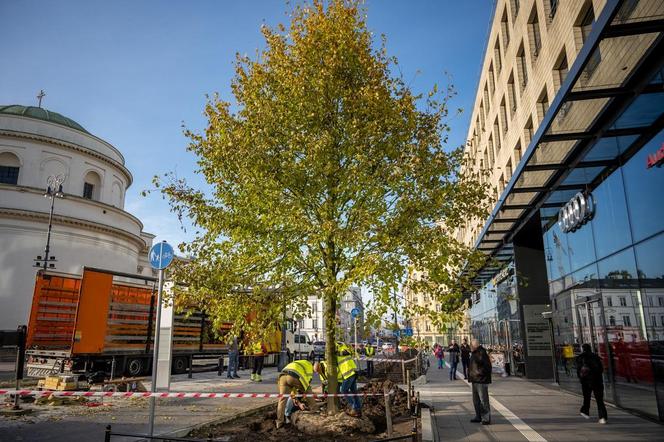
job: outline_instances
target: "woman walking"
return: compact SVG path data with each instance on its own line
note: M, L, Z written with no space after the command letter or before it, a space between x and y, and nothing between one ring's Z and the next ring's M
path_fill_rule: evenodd
M434 348L434 354L438 361L438 369L442 369L444 366L444 352L442 346L436 344Z

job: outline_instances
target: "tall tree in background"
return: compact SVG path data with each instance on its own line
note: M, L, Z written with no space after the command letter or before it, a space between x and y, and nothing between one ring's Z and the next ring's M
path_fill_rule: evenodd
M332 0L294 8L289 27L261 28L267 45L254 59L238 55L232 89L234 104L212 97L204 111L210 123L203 134L187 132L201 171L212 191L191 188L186 182L170 174L154 181L179 215L189 217L199 230L194 241L182 247L193 259L176 268L176 277L190 286L183 295L195 303L204 303L208 314L220 322L234 317L242 327L266 328L266 322L250 324L243 320L251 310L261 305L262 317L278 322L284 301L294 309L305 308L307 295L316 294L324 299L326 328L326 360L331 368L330 383L336 384L335 329L338 301L352 284L369 288L375 307L392 305L392 296L406 281L410 268L428 268L427 277L412 286L416 290L427 290L452 309L460 303L459 269L477 258L450 233L470 219L484 215L487 191L463 165L462 149L447 149L446 103L453 90L437 91L436 87L425 97L415 95L397 74L397 60L388 56L383 42L376 47L367 27L363 8L354 1ZM239 287L251 287L251 294L238 295Z

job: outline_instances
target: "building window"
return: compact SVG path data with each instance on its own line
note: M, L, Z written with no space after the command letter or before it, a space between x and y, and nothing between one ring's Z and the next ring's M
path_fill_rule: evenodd
M482 131L485 131L485 117L484 102L482 102L480 106L480 127Z
M503 98L500 105L500 110L501 122L504 135L505 134L507 133L508 129L508 122L506 106L505 97L503 97Z
M503 46L505 50L506 50L509 45L510 41L509 27L507 9L506 7L503 12L502 18L501 21L501 30L503 42Z
M520 1L518 0L511 0L511 9L513 17L514 18L516 18L518 14L520 7Z
M93 199L94 185L90 183L86 182L84 184L83 197L89 199Z
M540 123L543 119L549 107L548 95L545 87L542 91L538 100L537 106L538 116L538 120Z
M484 115L486 119L488 117L490 106L489 96L488 87L488 80L486 85L485 83L484 94L484 100L483 102L485 105L484 109L485 113Z
M607 306L612 307L613 305L612 297L611 296L607 296Z
M12 153L8 152L3 152L5 153L0 153L0 183L14 185L18 185L18 180L20 168L20 163L18 157Z
M515 163L513 164L518 165L522 157L522 148L520 140L516 145L514 151Z
M91 172L93 171L87 173L84 179L83 193L83 197L88 199L97 200L99 199L100 190L101 186L101 179L99 175L95 172Z
M506 180L508 181L511 179L513 172L512 164L511 159L507 161L506 168Z
M595 21L594 11L591 3L589 3L587 9L579 22L577 27L581 40L582 44L586 42L592 30L592 27ZM583 81L588 81L592 76L601 61L600 47L597 46L588 60L582 74Z
M489 168L492 168L495 160L495 154L493 138L493 133L489 138L488 148L489 156L489 163L488 161Z
M661 316L660 319L660 321L663 327L664 327L664 316Z
M515 112L517 107L517 100L515 87L514 82L514 76L515 75L511 74L508 81L508 88L510 111L510 117L513 118Z
M660 296L658 298L658 306L660 307L664 307L664 297Z
M653 298L652 296L648 296L647 299L648 299L648 303L649 307L653 307L654 305Z
M631 327L631 319L629 315L624 315L623 318L623 325L629 327Z
M492 63L489 68L489 80L488 78L489 86L489 93L490 97L492 97L495 91L495 77L494 72L493 63Z
M657 324L656 315L651 315L651 321L652 327L657 327Z
M496 65L496 73L500 73L502 66L501 52L500 45L500 41L497 37L496 42L494 48L494 54Z
M528 77L527 68L523 43L522 43L517 53L517 62L518 74L520 82L521 88L522 92L526 86L528 82Z
M313 319L312 322L312 328L314 329L318 329L318 323L317 319Z
M619 302L621 307L625 307L627 306L626 299L625 297L619 297Z
M549 0L549 20L553 20L554 16L555 17L559 1L557 0Z
M615 316L611 315L609 318L609 325L612 326L616 326L616 321Z
M534 4L530 19L528 21L528 32L530 40L531 51L533 58L537 58L541 50L542 43L541 39L540 28L536 6Z
M532 118L529 118L524 129L524 144L525 146L529 146L533 136L533 127Z
M568 71L568 64L565 50L564 47L554 68L553 75L554 83L554 87L556 91L560 88L564 81L567 75Z
M500 135L499 122L498 117L495 118L493 132L495 136L495 151L496 153L500 152L501 148Z

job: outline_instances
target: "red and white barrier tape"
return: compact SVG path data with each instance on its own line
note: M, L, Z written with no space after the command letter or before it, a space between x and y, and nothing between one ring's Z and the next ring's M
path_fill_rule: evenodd
M390 362L401 363L402 361L401 359L389 359L381 358L365 357L364 356L357 358L361 361L383 362ZM415 361L416 361L417 357L407 360L403 360L403 364L404 363L409 363Z
M12 395L46 397L52 396L59 397L110 397L133 398L131 397L146 398L152 397L161 398L175 398L179 399L194 398L198 399L215 398L281 398L294 397L305 398L309 397L314 399L332 397L352 397L385 396L385 393L332 393L328 394L324 393L291 394L269 393L225 393L177 392L115 392L93 391L53 391L31 390L0 390L0 396L5 395ZM393 394L393 391L386 394Z

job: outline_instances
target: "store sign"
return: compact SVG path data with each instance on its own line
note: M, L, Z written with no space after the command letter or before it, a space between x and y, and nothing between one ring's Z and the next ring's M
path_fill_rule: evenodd
M559 211L558 218L558 223L562 231L565 233L573 232L590 220L591 220L595 212L595 203L591 194L585 194L579 192Z
M551 344L551 337L548 319L545 319L541 314L550 308L545 305L523 305L523 316L526 335L527 356L550 356L552 351Z
M664 143L662 143L662 146L654 153L648 155L647 160L647 168L649 169L653 167L661 167L664 162Z
M492 284L495 286L499 284L511 276L513 268L511 264L509 264L503 268L496 274L492 280Z

